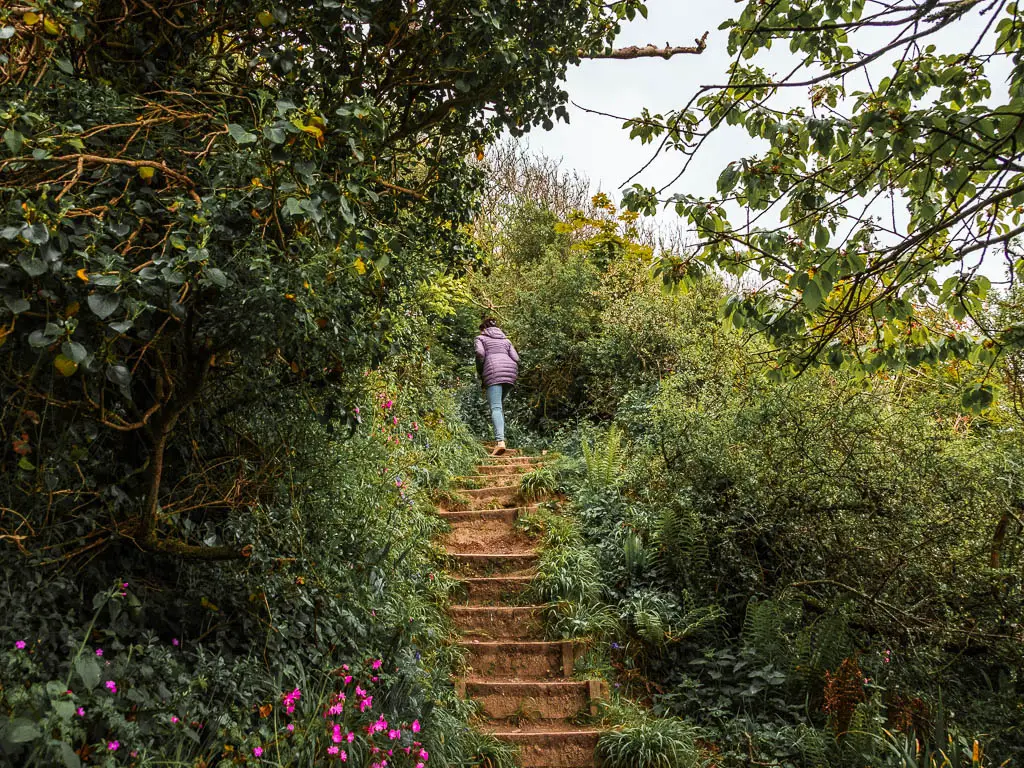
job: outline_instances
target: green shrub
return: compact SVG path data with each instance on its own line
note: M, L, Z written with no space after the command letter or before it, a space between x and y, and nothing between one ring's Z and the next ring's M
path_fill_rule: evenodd
M665 718L646 718L616 730L609 730L600 736L596 753L607 768L693 768L700 764L700 754L695 742L695 732L693 727L677 719Z

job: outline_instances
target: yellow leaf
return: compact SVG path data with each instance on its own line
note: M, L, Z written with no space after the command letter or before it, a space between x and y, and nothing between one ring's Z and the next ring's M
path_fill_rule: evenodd
M211 602L204 596L201 599L201 606L215 612L219 610L216 605Z
M44 19L43 25L46 32L51 35L55 36L59 34L60 30L57 24L49 18Z
M22 18L23 22L28 25L34 25L38 23L40 19L39 15L35 13L30 11L25 13Z
M89 282L89 277L87 271L83 268L76 271L76 276L84 282Z
M268 27L273 24L274 20L274 16L268 11L264 10L258 14L257 18L262 27Z
M63 376L68 377L72 376L77 370L78 364L69 358L66 357L62 354L58 354L54 360L54 366Z
M360 256L354 263L354 267L360 275L365 274L367 270L365 263Z
M138 174L142 179L147 181L153 178L155 171L154 167L148 166L143 166L138 169Z
M323 139L323 131L317 125L307 125L303 123L301 119L297 118L291 121L294 126L300 130L314 136L319 144Z
M66 308L65 313L65 317L67 318L75 316L78 312L80 308L79 302L71 301Z

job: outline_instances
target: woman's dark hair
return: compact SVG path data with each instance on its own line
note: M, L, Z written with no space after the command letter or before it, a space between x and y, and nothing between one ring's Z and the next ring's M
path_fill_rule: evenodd
M488 328L497 327L497 323L496 320L490 317L485 317L482 321L479 327L480 331L482 331Z

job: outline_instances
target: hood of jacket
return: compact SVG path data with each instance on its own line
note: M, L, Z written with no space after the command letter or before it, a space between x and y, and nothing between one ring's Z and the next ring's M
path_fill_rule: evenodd
M505 339L506 337L502 330L497 327L486 328L481 334L490 338L499 339Z

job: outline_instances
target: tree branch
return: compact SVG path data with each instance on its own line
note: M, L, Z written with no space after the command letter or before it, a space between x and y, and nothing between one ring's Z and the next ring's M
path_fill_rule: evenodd
M664 47L660 48L651 43L645 46L631 46L593 53L580 53L582 59L609 59L626 60L644 58L660 58L669 59L676 55L683 54L702 54L706 48L708 31L700 38L695 40L695 46L672 46L668 44Z

